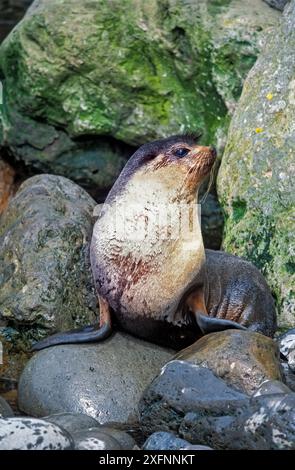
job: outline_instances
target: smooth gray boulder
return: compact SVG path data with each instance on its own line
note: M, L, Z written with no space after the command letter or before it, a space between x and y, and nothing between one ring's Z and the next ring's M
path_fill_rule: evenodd
M59 426L65 430L70 434L75 433L73 432L81 431L85 429L89 429L91 427L99 426L99 423L95 419L88 415L80 413L72 413L68 412L66 413L58 413L47 416L43 418L46 421L50 422Z
M137 419L137 407L139 399L144 389L158 373L162 365L170 359L172 354L169 350L165 349L122 333L116 332L108 339L99 343L87 345L70 345L58 346L43 350L33 356L24 370L19 382L19 408L27 414L35 416L42 416L62 412L84 413L96 419L99 423L118 422L124 423L130 420Z

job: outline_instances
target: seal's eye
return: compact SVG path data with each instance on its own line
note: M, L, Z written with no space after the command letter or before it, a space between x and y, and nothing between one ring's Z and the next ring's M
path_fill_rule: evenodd
M179 148L174 151L174 155L179 158L185 157L189 152L189 149L185 148Z

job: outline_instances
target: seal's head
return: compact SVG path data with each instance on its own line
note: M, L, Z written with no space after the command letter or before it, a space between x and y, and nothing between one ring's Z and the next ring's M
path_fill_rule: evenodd
M120 192L131 180L136 181L141 180L143 185L142 188L143 191L151 184L156 187L159 183L172 191L174 195L189 196L195 195L200 184L211 170L216 158L216 150L212 147L203 146L198 144L198 137L190 135L177 135L168 138L148 143L143 145L135 152L127 163L120 176L114 188L114 192Z

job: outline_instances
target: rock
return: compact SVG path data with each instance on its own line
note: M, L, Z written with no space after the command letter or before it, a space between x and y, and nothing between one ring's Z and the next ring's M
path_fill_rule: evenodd
M21 417L13 418L0 419L0 450L64 450L73 448L73 441L68 433L55 425L39 419Z
M149 437L144 444L143 449L146 450L213 450L209 447L200 445L200 446L190 444L188 441L181 439L177 437L173 434L168 432L156 432Z
M27 414L35 416L42 416L60 412L83 413L93 417L101 424L112 422L124 423L128 420L137 419L137 404L144 389L151 381L161 367L171 356L170 351L152 344L137 339L122 333L116 332L111 338L100 343L88 345L72 345L58 346L43 350L35 355L27 365L19 381L19 408Z
M59 426L65 430L71 435L75 432L84 430L92 427L99 426L99 423L95 419L88 415L79 413L71 413L59 413L50 415L43 418L46 421L50 422Z
M18 340L30 345L33 339L38 339L55 331L64 330L95 321L97 300L94 290L89 257L89 246L92 233L94 201L85 191L66 178L50 175L39 175L26 180L21 186L1 219L0 228L0 321L9 322L6 329L1 328L1 334L16 344ZM16 333L11 332L12 327Z
M292 393L292 390L286 385L282 382L277 380L267 380L261 384L258 388L253 395L255 397L263 395L283 394Z
M227 385L224 380L218 378L207 368L198 366L189 362L178 360L173 360L164 366L160 373L146 389L141 398L139 406L140 420L144 433L148 435L158 431L169 431L176 432L182 421L185 414L196 409L200 414L205 416L210 413L221 415L228 413L234 413L238 405L242 405L249 402L247 396L234 390ZM200 442L193 441L198 444Z
M77 440L82 441L91 437L99 437L98 434L106 435L116 440L120 445L122 449L132 449L136 444L135 440L126 432L111 425L110 424L100 425L97 420L86 414L73 413L67 412L69 413L58 413L42 418L59 426L75 437L77 435ZM98 433L96 436L94 427Z
M290 368L287 362L281 362L281 367L283 375L284 381L289 388L294 392L295 392L295 374Z
M120 429L116 428L114 424L113 425L109 424L104 424L106 425L101 425L99 428L102 432L110 436L116 440L120 445L122 449L134 449L136 445L136 443L132 436L131 436L126 432Z
M219 198L224 209L226 218L223 245L224 250L243 257L254 263L265 276L276 298L280 312L279 325L285 328L294 327L295 300L294 289L295 282L294 257L295 232L294 227L294 157L295 135L293 123L295 118L295 1L292 0L285 10L280 27L276 28L266 38L265 46L244 84L243 92L231 123L226 148L222 161L217 182Z
M264 1L269 5L274 8L280 11L283 11L285 7L289 0L262 0Z
M261 31L278 23L280 14L263 3L252 0L246 4L243 0L214 2L207 0L186 3L184 9L182 0L164 3L159 0L123 2L75 2L74 7L72 0L37 0L31 7L23 20L1 45L0 56L0 68L3 79L6 105L0 116L0 144L9 148L14 155L40 170L63 174L77 181L97 186L102 190L111 185L130 152L126 144L134 146L153 139L185 131L195 131L198 127L204 131L204 141L215 143L223 139L228 121L228 111L232 112L241 91L242 81L255 61L261 45Z
M91 428L93 429L84 430L73 433L72 436L74 440L75 450L122 450L122 448L118 441L114 438L102 432L96 428Z
M280 351L283 356L287 359L288 363L289 366L292 371L295 372L295 329L291 329L278 338L278 342Z
M217 376L223 379L229 386L248 394L252 394L264 380L282 380L279 358L279 352L276 343L271 339L265 336L255 332L238 330L226 330L224 331L210 334L203 337L192 345L182 351L175 356L175 359L192 363L204 367L208 367Z
M14 415L14 413L10 406L6 401L5 399L0 396L0 418L4 418L13 417Z
M10 198L12 197L14 190L14 179L15 173L12 167L7 163L0 158L0 216L6 208Z
M196 442L211 446L215 449L248 450L288 450L295 449L295 430L294 426L295 412L295 393L284 394L266 395L251 399L248 405L241 409L237 408L235 415L214 415L209 413L205 416L197 413L188 413L184 418L179 428L179 434L184 438L192 442Z

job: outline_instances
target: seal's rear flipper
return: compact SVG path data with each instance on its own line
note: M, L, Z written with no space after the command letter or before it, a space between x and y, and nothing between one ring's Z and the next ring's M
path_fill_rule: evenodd
M112 332L110 312L108 303L103 299L99 297L100 313L100 324L88 326L80 329L76 329L65 332L55 334L49 337L34 344L31 350L36 351L50 347L55 345L64 344L73 344L95 342L103 340L107 338Z
M197 311L195 313L195 318L198 325L204 335L214 332L222 331L228 329L233 329L248 330L245 326L239 324L233 321L210 317L203 314Z

